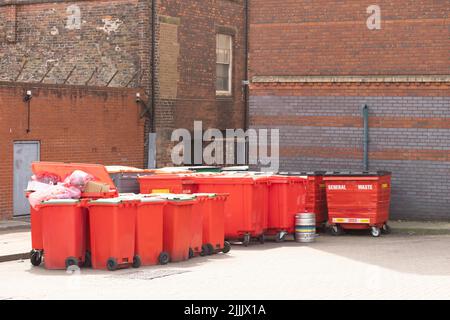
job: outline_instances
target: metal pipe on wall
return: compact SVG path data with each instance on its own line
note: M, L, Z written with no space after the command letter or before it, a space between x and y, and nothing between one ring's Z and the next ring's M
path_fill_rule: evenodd
M363 138L363 170L365 171L369 171L369 108L366 104L362 106L363 126L364 130L363 133L364 137Z

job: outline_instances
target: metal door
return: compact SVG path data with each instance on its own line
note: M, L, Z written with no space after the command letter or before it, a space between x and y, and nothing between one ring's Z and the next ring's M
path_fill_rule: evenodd
M16 216L30 215L30 207L27 199L26 199L24 191L27 187L28 182L32 176L31 165L32 162L40 160L40 146L39 142L31 141L26 141L22 142L14 142L14 154L13 163L14 167L13 172L13 215Z

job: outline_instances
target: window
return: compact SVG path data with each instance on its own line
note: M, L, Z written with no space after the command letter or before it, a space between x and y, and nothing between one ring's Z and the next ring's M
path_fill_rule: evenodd
M232 36L229 35L217 34L216 39L216 53L217 57L216 68L216 93L220 95L231 95L232 80Z

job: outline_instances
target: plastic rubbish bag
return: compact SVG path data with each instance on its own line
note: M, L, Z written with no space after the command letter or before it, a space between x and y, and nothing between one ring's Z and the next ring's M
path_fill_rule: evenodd
M60 176L56 174L48 172L41 172L32 176L32 180L35 181L47 184L56 185L57 183L62 182L62 180Z
M33 192L46 190L52 186L51 184L48 184L32 180L33 181L29 181L27 187L26 191L29 192Z
M67 186L72 186L78 188L82 193L85 189L86 185L89 181L95 180L93 176L83 171L79 170L76 170L64 180L64 185Z
M40 190L32 193L28 197L30 205L35 209L37 209L37 206L43 201L55 199L79 199L81 196L81 192L78 188L74 187L68 187L61 184L57 184L59 185L55 185L48 187L50 188Z

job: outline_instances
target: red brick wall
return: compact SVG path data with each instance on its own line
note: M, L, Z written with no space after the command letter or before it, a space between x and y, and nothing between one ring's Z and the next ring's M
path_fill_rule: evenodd
M450 66L448 59L450 44L448 40L449 16L450 9L448 1L425 0L421 1L405 0L395 0L365 1L355 0L337 1L323 0L307 1L251 0L251 74L260 76L265 75L360 75L389 74L449 74ZM368 6L376 3L381 9L381 30L369 30L366 25L366 21L369 16L366 11Z
M139 110L135 102L135 90L74 87L63 87L43 85L15 85L0 83L0 193L0 219L8 218L12 216L13 146L14 141L41 141L41 161L52 161L98 163L106 165L119 164L142 167L144 163L144 125L143 120L139 119ZM27 110L26 105L23 101L23 96L26 90L32 90L33 97L31 101L31 132L27 135Z
M204 129L213 128L223 129L230 128L242 128L244 124L244 113L245 107L242 88L242 81L245 77L244 28L244 8L242 0L199 1L161 0L159 9L160 19L158 39L159 78L168 72L174 72L173 65L161 62L175 59L176 67L174 77L178 78L175 95L165 97L161 94L159 99L156 117L156 126L159 137L159 165L170 164L170 152L172 144L168 142L172 130L178 128L192 129L195 120L203 121ZM215 88L216 80L216 34L220 32L224 32L233 36L233 66L232 95L228 97L217 97ZM172 46L171 50L161 46L161 40L173 36L173 28L177 29L173 42L180 47ZM165 91L161 83L159 83L160 94Z

